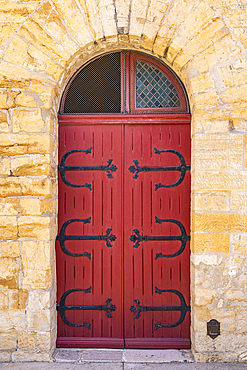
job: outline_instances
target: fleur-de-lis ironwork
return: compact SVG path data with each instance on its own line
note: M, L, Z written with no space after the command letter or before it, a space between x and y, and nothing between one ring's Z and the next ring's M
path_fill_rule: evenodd
M91 324L86 322L82 324L78 324L72 323L68 320L65 314L65 311L72 310L94 310L105 311L108 318L112 318L111 312L115 311L116 310L116 306L110 303L113 300L110 298L108 298L105 305L93 305L89 306L79 305L67 305L66 306L65 301L69 294L76 292L83 292L86 294L91 292L91 287L87 288L89 289L71 289L67 291L63 294L61 298L60 303L56 308L60 313L63 320L67 325L75 327L82 327L84 326L91 330Z
M134 229L135 234L131 235L129 239L136 244L133 245L134 248L138 248L140 244L141 241L181 241L181 245L178 251L174 253L170 254L164 255L161 253L157 253L155 259L162 257L172 258L173 257L177 256L183 252L185 248L187 241L190 240L190 236L187 235L184 227L181 222L178 221L173 219L168 219L162 220L155 216L155 222L160 224L164 222L176 224L179 227L181 231L181 235L175 236L152 236L140 235L140 231L138 229Z
M178 166L139 166L139 164L138 160L133 160L135 166L131 166L127 169L134 174L133 178L136 179L139 177L139 173L141 172L162 171L176 171L180 172L180 176L179 178L175 183L166 185L159 183L160 184L155 184L155 191L160 188L170 188L178 186L183 180L185 176L186 171L189 171L191 167L187 165L186 164L184 158L182 154L175 150L170 149L168 150L158 150L158 149L154 147L154 153L156 154L167 153L172 153L176 155L180 160L181 164Z
M169 328L178 326L182 323L185 317L187 311L190 311L190 306L186 305L186 303L182 293L176 290L172 289L161 290L156 287L155 288L155 293L156 293L160 294L165 292L168 293L173 293L177 295L179 297L181 304L180 306L141 306L140 301L137 299L133 301L137 304L130 307L131 312L135 313L135 314L134 318L138 319L140 317L140 313L142 312L153 311L180 311L181 313L179 320L178 320L174 323L170 324L166 324L156 323L154 329L156 330L159 328L165 327Z
M67 221L63 224L61 228L60 233L56 238L57 242L58 240L63 251L63 252L70 256L75 257L79 257L83 256L88 258L91 259L91 253L86 252L82 254L78 254L69 252L65 246L65 241L70 240L76 240L74 241L81 240L97 240L99 241L104 240L106 243L107 247L112 247L112 246L111 242L116 240L116 236L112 234L111 233L112 229L108 228L105 235L65 235L65 231L68 225L75 222L83 222L84 224L89 223L90 223L91 217L90 217L86 219L72 219Z
M84 152L86 154L91 153L92 147L88 148L90 149L84 150L79 150L77 149L71 150L64 154L58 167L58 171L60 172L61 176L62 179L65 184L72 187L80 187L78 188L84 187L89 188L87 189L92 190L92 188L91 184L87 183L83 184L74 184L67 180L66 176L66 172L71 171L103 171L107 172L107 177L109 178L113 178L112 173L116 171L117 170L117 166L113 164L112 165L113 159L110 159L106 162L109 164L102 166L67 166L65 163L66 160L71 154L76 153Z

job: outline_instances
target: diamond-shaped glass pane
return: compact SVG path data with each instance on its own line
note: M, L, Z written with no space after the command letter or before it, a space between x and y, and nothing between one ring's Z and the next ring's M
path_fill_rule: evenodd
M178 95L175 88L170 81L163 72L149 64L145 62L141 61L136 61L136 108L154 108L175 107L179 107L180 103Z

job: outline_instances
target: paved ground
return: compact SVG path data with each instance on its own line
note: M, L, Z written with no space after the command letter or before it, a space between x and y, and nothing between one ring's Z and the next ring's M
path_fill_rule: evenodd
M194 362L190 350L114 350L110 349L106 350L88 349L82 350L74 349L70 350L66 349L60 349L55 352L54 362L46 363L0 363L0 370L50 370L136 370L247 370L247 363L237 364L221 363L199 364Z

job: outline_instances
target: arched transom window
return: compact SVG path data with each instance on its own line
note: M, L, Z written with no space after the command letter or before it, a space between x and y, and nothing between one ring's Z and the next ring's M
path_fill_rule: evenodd
M141 53L131 52L116 52L103 55L89 62L84 66L73 76L64 92L60 109L60 114L76 114L133 113L189 113L189 109L188 100L183 86L180 80L171 70L168 66L151 57Z

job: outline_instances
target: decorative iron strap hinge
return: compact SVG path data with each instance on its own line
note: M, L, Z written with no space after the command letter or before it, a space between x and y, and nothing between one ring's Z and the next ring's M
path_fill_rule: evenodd
M166 327L168 328L175 327L181 324L185 318L186 312L191 310L190 306L186 305L186 303L182 293L176 290L172 289L161 290L156 287L155 288L155 293L156 293L160 294L165 292L172 293L176 294L179 297L181 304L180 306L142 306L140 305L140 301L137 299L133 301L137 304L130 307L131 312L135 313L135 314L134 318L138 319L140 316L140 312L155 311L180 311L181 313L180 317L178 321L172 324L166 324L156 323L154 329L156 330L159 328Z
M129 239L136 244L133 245L134 248L138 248L140 244L141 241L181 241L181 245L178 251L174 253L170 254L164 255L161 253L157 253L155 259L155 260L161 257L171 258L179 255L184 251L187 241L190 240L190 236L186 234L185 228L184 227L182 223L176 220L172 219L159 219L159 218L155 216L155 222L160 224L164 222L164 223L168 223L168 222L176 224L180 229L181 231L181 235L175 236L144 236L140 235L140 233L138 229L134 229L133 231L134 231L136 235L131 235Z
M90 217L86 219L72 219L67 221L63 224L61 228L60 233L56 238L57 242L58 240L63 251L63 252L70 256L75 257L82 257L80 256L88 257L91 261L91 253L86 252L82 254L78 254L72 253L67 250L65 246L65 241L70 240L75 240L73 241L82 240L95 240L99 241L103 240L107 242L106 243L107 247L112 247L111 242L116 240L116 236L112 234L110 234L112 230L113 229L108 228L105 235L65 235L65 231L68 225L75 222L83 222L84 224L89 223L90 223L91 217Z
M191 167L191 166L186 165L184 158L182 154L175 150L158 150L158 149L154 147L154 152L155 154L168 153L172 153L178 156L179 159L181 164L178 166L170 166L164 167L166 166L158 167L150 167L146 166L140 167L139 164L138 160L133 160L135 166L131 166L127 169L132 173L134 173L133 179L137 179L139 177L139 173L141 172L162 171L176 171L180 172L180 176L178 180L174 183L172 184L166 185L159 183L160 184L155 184L155 191L160 188L170 188L175 187L182 183L183 180L185 176L186 171L190 171Z
M87 288L89 289L71 289L65 292L62 296L60 302L60 304L56 306L56 309L60 312L62 320L68 325L70 326L77 327L82 327L84 326L91 330L91 324L86 322L82 324L75 324L70 322L67 318L65 314L65 311L72 310L94 310L105 311L108 318L112 318L111 312L116 310L116 306L109 303L113 300L109 298L108 298L105 305L79 306L81 305L67 305L66 306L65 301L69 294L73 293L74 292L84 292L85 294L90 293L91 293L91 287Z
M74 184L67 180L66 176L66 172L69 171L106 171L107 173L107 177L109 178L113 178L112 173L116 171L117 170L117 166L112 164L113 159L110 159L107 161L108 165L102 166L67 166L65 163L66 160L71 154L76 153L82 152L87 153L85 154L91 153L92 147L88 148L90 149L84 150L71 150L64 154L58 167L58 171L60 172L61 176L62 179L65 184L72 187L85 187L89 189L89 190L93 190L91 184L87 183L83 184Z

